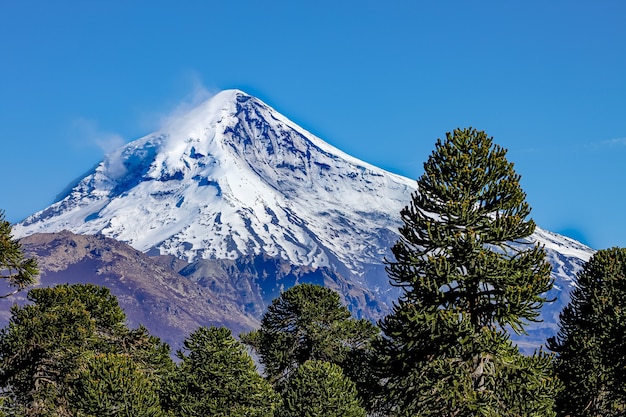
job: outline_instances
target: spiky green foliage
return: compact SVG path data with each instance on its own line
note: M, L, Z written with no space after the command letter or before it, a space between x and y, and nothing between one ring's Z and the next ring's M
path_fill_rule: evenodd
M283 406L279 415L283 417L365 417L366 413L361 403L354 383L344 375L342 370L338 365L318 360L313 360L306 362L297 368L288 382L283 397Z
M5 220L4 211L0 210L0 277L6 285L16 288L14 290L0 294L0 298L5 298L18 292L30 285L34 283L39 272L36 260L33 258L25 258L20 245L18 241L12 238L12 228L9 222Z
M550 267L542 247L530 244L522 250L510 244L532 235L535 227L534 221L526 219L530 211L513 166L506 158L506 150L495 144L483 133L469 128L448 133L445 141L438 140L434 151L424 166L425 173L417 180L418 192L414 193L410 205L401 211L403 225L400 230L402 237L392 249L396 261L387 263L387 270L393 282L411 292L411 298L428 305L441 306L450 311L456 310L475 328L486 326L509 326L521 332L525 321L536 320L541 306L546 300L543 294L551 288Z
M28 291L28 298L31 304L24 307L13 306L10 324L0 332L0 386L8 395L12 409L16 412L20 410L30 415L47 416L67 416L72 406L68 396L84 357L93 354L123 354L129 356L143 372L157 384L168 367L173 367L168 347L149 335L145 329L129 330L125 324L125 315L108 289L89 284L85 285L78 284L34 289Z
M247 352L243 344L236 340L227 328L201 327L184 341L185 351L178 351L178 357L182 360L166 387L165 408L180 417L205 416L226 417L233 416L272 416L280 401L279 397L268 382L257 372L254 362Z
M560 388L560 383L554 376L552 369L552 357L542 352L529 357L520 354L506 333L485 329L473 337L472 343L459 343L427 361L415 361L401 370L403 378L391 378L388 386L391 405L388 415L407 416L454 416L533 417L554 416L554 395Z
M274 300L262 318L260 329L241 336L242 341L252 347L258 354L268 380L281 392L284 383L296 368L309 360L320 360L334 363L343 368L345 374L357 383L363 394L368 393L367 399L372 400L377 385L369 370L369 361L372 340L378 335L378 329L369 321L362 319L354 319L346 306L342 304L339 294L335 290L312 284L299 284L287 290Z
M391 405L399 415L434 415L515 415L523 404L534 404L534 410L522 415L544 415L537 410L549 410L552 401L538 390L542 385L557 390L558 384L552 384L544 355L540 354L529 362L512 346L505 327L521 333L526 322L536 320L546 298L544 294L551 288L550 267L542 247L523 241L534 231L535 223L527 218L530 211L512 164L506 160L506 150L495 144L485 133L470 129L459 129L447 134L445 142L438 139L435 150L424 165L424 174L417 180L418 192L414 193L410 205L402 210L401 237L392 249L396 261L387 261L387 271L393 284L401 288L402 294L392 313L380 323L385 336L380 346ZM530 365L520 373L514 387L508 385L512 370L520 368L521 364ZM540 405L532 398L544 398Z
M549 347L557 353L556 371L566 388L557 400L559 414L565 416L569 415L581 417L614 417L626 415L626 248L613 248L596 252L578 275L577 286L571 293L571 301L560 314L560 329L557 337L549 339Z
M70 387L68 396L70 407L76 417L120 417L124 416L159 417L164 416L160 403L159 397L154 379L140 369L132 358L125 354L108 353L102 354L88 353L79 360L78 367L73 376L74 381Z

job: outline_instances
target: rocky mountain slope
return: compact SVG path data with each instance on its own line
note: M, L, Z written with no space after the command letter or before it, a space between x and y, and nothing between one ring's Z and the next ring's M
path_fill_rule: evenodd
M189 334L201 326L227 326L235 335L258 327L260 317L269 303L280 294L280 289L303 281L333 287L336 280L334 273L326 268L314 268L292 265L279 258L247 257L236 260L200 259L191 263L169 255L148 256L126 244L102 235L78 235L68 231L34 234L20 240L25 256L37 258L41 273L35 288L61 284L88 283L106 286L116 297L127 315L129 327L133 328L143 325L152 333L167 342L175 351ZM10 318L10 307L15 303L23 306L26 302L26 291L10 298L0 300L0 327L6 325ZM348 302L359 302L353 298L363 294L351 296L348 288Z
M42 273L37 286L51 286L64 283L91 283L108 287L117 298L127 315L130 327L134 328L142 324L173 347L178 348L183 339L200 326L213 324L227 326L236 333L256 327L259 321L240 307L243 303L235 292L201 286L176 272L188 265L170 257L150 257L126 244L101 235L77 235L67 231L58 233L35 234L20 240L25 254L36 258ZM0 321L4 326L9 318L9 305L15 302L24 304L26 294L21 292L19 296L0 301Z
M415 181L390 173L349 156L301 128L261 101L238 90L228 90L217 95L159 131L130 143L110 154L91 172L70 187L54 204L14 226L15 236L22 237L36 233L59 232L66 229L75 233L105 236L119 240L148 255L168 255L195 264L195 281L202 282L213 281L219 286L230 280L230 276L217 276L205 263L215 260L237 264L240 269L261 267L261 275L251 279L250 296L239 307L253 315L262 311L271 296L294 282L275 276L275 272L286 266L321 272L323 282L341 292L357 315L376 319L387 311L398 294L389 286L382 259L391 256L389 249L398 238L399 213L415 190ZM545 323L533 327L535 342L554 330L557 312L566 300L574 275L594 251L576 241L538 229L531 239L545 245L552 263L557 286L554 291L559 301L544 310ZM268 265L281 262L280 269Z

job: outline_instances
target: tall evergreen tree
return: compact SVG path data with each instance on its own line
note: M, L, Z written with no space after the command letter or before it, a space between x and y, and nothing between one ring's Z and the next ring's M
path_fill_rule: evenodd
M577 286L571 293L571 301L560 314L560 329L557 337L549 339L549 348L557 352L556 365L557 373L566 388L557 400L557 407L561 416L594 417L626 416L626 248L613 248L596 252L578 275Z
M342 370L338 365L318 360L314 360L306 362L296 369L293 375L288 382L283 397L284 401L279 416L284 417L365 417L366 413L361 403L354 383L343 374Z
M402 222L401 237L392 249L396 261L387 261L387 271L393 284L401 288L402 294L391 314L381 322L384 338L381 344L390 399L399 415L468 415L550 415L550 398L533 391L532 387L554 390L558 387L550 381L549 357L542 353L527 361L511 343L505 327L521 333L526 322L537 320L540 308L546 300L544 294L551 288L550 267L542 247L530 243L527 239L534 231L535 223L527 218L531 211L512 165L506 158L506 150L495 144L485 133L471 129L458 129L436 142L436 148L424 165L424 173L417 181L418 189L409 205L401 211ZM518 413L520 404L535 404L535 412ZM510 379L515 379L516 388L512 390ZM532 399L542 398L540 405Z
M272 417L281 400L268 382L257 371L254 363L243 345L233 337L229 329L213 327L201 327L189 336L184 342L185 350L177 352L181 362L164 389L164 408L179 417L208 416L236 417L241 416Z
M161 408L159 396L157 390L158 384L155 378L143 371L129 355L108 353L104 354L86 353L79 361L79 365L75 372L68 396L70 409L76 417L122 417L126 416L149 417L158 417L165 416Z
M72 405L68 396L79 374L79 370L85 356L100 354L126 354L146 376L157 386L162 377L173 364L169 356L169 347L147 333L144 327L132 331L125 326L125 315L108 289L89 284L63 285L52 288L34 288L27 293L31 304L24 307L13 306L9 325L0 331L0 389L6 394L12 413L22 413L35 416L60 416L69 415Z
M252 347L258 354L268 380L280 391L292 372L308 360L321 360L339 365L347 376L354 381L366 400L372 400L375 392L376 383L369 370L369 360L372 342L379 332L375 325L364 319L354 319L346 306L342 304L339 294L335 290L312 284L299 284L287 290L274 300L262 318L260 329L241 336L242 341Z
M36 277L39 273L37 263L34 258L25 258L19 242L12 237L12 229L10 223L4 219L4 211L0 210L0 278L4 284L16 289L0 294L0 298L5 298L22 290L35 282Z

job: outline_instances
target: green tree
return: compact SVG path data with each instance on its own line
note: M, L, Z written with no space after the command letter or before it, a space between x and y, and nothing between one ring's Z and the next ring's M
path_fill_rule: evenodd
M0 294L0 298L5 298L14 294L22 290L35 282L36 277L39 273L37 263L34 258L25 258L21 246L18 241L12 238L12 229L10 223L5 220L4 211L0 210L0 277L8 286L17 288L7 293Z
M314 360L306 362L297 368L287 384L283 397L284 402L280 412L280 417L316 417L320 416L331 417L365 417L366 412L361 403L354 383L344 375L342 370L338 365L318 360Z
M232 336L231 331L225 328L209 327L201 327L187 338L184 343L185 351L179 351L178 356L181 362L166 386L164 397L165 408L180 417L192 416L272 416L281 400L268 382L257 372L254 362L243 345Z
M262 318L260 329L241 335L242 341L252 347L258 355L268 380L281 392L284 383L292 372L308 360L320 360L334 363L343 368L345 374L355 382L363 394L368 394L367 400L372 400L376 384L368 368L372 342L379 332L375 325L364 319L354 319L347 307L342 304L338 293L331 289L312 284L299 284L287 290L274 300Z
M557 407L560 415L583 417L609 417L626 415L626 323L626 249L613 248L596 252L578 275L577 286L572 292L570 303L565 307L560 316L560 329L557 336L548 340L548 347L557 353L556 364L557 373L566 388L557 400Z
M154 417L164 416L155 384L153 379L137 366L136 362L127 354L106 353L104 354L88 354L81 358L69 391L69 399L70 407L76 417L119 417L123 416Z
M46 416L67 416L72 406L68 397L84 357L93 354L127 354L146 375L157 383L173 364L169 356L169 347L147 333L144 327L130 331L125 324L125 315L108 289L89 284L85 285L77 284L32 289L27 293L31 304L24 307L13 306L10 324L0 331L0 389L6 393L13 412L21 411L29 415Z
M551 415L538 412L551 408L550 398L530 389L536 386L555 390L559 387L550 377L549 358L542 353L527 361L511 343L505 327L520 333L527 322L537 320L540 308L546 300L544 295L552 286L550 267L542 247L530 243L527 239L534 231L534 221L525 219L531 213L512 163L506 160L506 150L496 145L485 133L470 129L458 129L436 142L436 148L424 165L424 173L417 181L418 189L409 205L401 211L401 237L392 249L396 261L387 261L387 270L393 285L400 287L402 294L390 315L380 322L384 335L380 347L390 402L399 415L500 415L521 415L515 404L535 404L536 412L529 411L523 415ZM525 372L510 372L524 364ZM510 377L516 379L515 388L508 385ZM539 405L533 400L533 396L546 400ZM513 398L524 393L525 398Z

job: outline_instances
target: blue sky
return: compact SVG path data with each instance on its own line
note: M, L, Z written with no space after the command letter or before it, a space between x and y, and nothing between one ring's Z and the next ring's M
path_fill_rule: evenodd
M514 162L536 222L543 228L574 237L595 248L626 247L626 168L626 33L624 1L529 0L457 1L218 1L0 1L0 139L3 147L0 168L0 206L9 221L15 222L49 205L65 186L101 160L105 152L157 129L164 118L221 90L236 87L258 97L321 138L355 157L411 178L418 178L437 138L457 127L471 126L489 133L496 143L508 149L508 159Z

